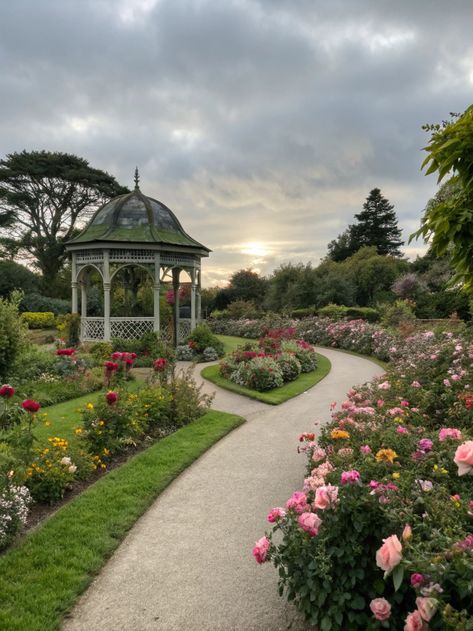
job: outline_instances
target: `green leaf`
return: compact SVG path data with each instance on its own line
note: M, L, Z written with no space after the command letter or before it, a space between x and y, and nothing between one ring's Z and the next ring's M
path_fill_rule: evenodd
M392 575L394 588L397 592L402 582L404 574L404 567L399 565L394 569Z

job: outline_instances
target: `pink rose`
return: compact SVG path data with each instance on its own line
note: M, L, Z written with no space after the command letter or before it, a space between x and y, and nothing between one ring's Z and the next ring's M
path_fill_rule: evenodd
M410 578L410 582L413 587L416 588L423 584L425 580L423 575L419 573L413 573Z
M385 382L378 384L378 389L383 390L387 390L391 388L391 386L389 382L385 381Z
M408 615L405 622L404 631L429 631L427 626L422 619L420 613L416 610Z
M372 450L370 446L368 445L364 445L360 447L360 452L364 454L368 454L372 453Z
M370 608L374 616L377 620L384 621L389 619L391 614L391 605L386 599L382 598L377 598L372 600L370 604Z
M361 478L360 473L356 470L351 470L349 471L343 471L341 474L341 483L344 484L350 484L357 483L359 482Z
M267 521L271 523L275 523L278 519L282 518L286 515L286 511L282 508L280 507L276 507L271 510L267 516Z
M252 553L258 563L261 564L265 562L271 544L270 543L266 536L265 536L257 541L252 551Z
M318 535L318 531L322 521L315 513L305 512L299 516L298 521L299 526L305 531L312 537Z
M454 440L461 440L462 438L462 434L460 430L455 428L442 428L439 432L439 440L442 442L450 438Z
M313 503L313 509L319 509L324 510L329 507L334 505L338 500L338 486L327 485L325 486L321 486L316 489L315 499Z
M319 447L317 447L314 451L312 457L313 462L318 462L326 458L326 453L324 449Z
M436 599L427 597L416 597L416 605L421 616L424 621L429 622L436 612L438 607L438 603Z
M458 447L455 453L454 461L458 468L458 475L461 476L466 474L470 471L473 466L473 441L470 440L463 443Z
M376 565L389 574L400 562L402 558L402 545L397 536L392 534L391 536L383 540L383 544L376 554Z
M300 514L306 511L310 508L307 502L307 497L304 492L297 491L287 500L286 505L287 509L292 509L296 512Z

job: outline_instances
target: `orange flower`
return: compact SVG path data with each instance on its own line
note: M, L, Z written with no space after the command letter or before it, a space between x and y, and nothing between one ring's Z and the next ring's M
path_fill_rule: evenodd
M350 435L347 431L339 429L335 429L331 431L331 438L334 439L349 439Z
M394 461L394 459L398 457L397 453L394 450L390 449L381 449L377 452L376 457L376 461L379 462L388 462L392 464Z

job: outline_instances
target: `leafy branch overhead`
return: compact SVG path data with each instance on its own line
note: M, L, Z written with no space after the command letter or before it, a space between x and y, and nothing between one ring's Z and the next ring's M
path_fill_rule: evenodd
M20 253L33 257L46 282L53 282L66 257L64 245L74 234L81 220L111 198L129 191L117 183L114 177L103 171L91 167L85 159L70 154L41 151L23 152L10 154L0 162L0 228L4 228L1 242L5 251L15 254Z
M437 173L439 184L448 175L452 176L441 188L435 197L427 206L418 231L411 235L410 239L421 237L430 242L431 250L438 257L448 252L451 258L451 262L456 271L454 282L462 282L468 291L473 292L473 106L470 106L462 115L441 126L428 126L428 130L433 131L429 145L425 149L428 154L422 165L426 170L426 175Z

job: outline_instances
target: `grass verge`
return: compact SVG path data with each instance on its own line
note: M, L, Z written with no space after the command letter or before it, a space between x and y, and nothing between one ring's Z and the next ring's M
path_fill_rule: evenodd
M180 473L217 441L245 421L241 417L217 411L210 411L198 420L162 440L134 457L121 467L112 471L71 502L62 508L16 546L0 557L0 630L5 631L55 631L59 628L64 615L96 575L136 521L165 487Z
M209 366L202 369L201 374L203 377L223 388L247 397L253 398L268 404L277 405L282 403L306 391L322 380L330 371L331 367L330 360L317 352L318 368L310 373L302 373L297 380L288 383L278 388L265 392L260 392L239 385L229 380L222 377L219 373L219 369L218 365Z

